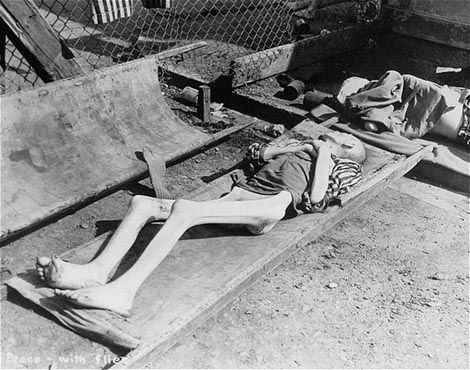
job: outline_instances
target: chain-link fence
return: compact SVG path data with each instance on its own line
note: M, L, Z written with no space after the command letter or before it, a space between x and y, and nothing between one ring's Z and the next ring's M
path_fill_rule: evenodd
M325 30L331 31L355 22L369 3L380 4L380 0L358 0L354 1L336 0L303 1L249 0L172 0L168 1L144 0L34 0L42 15L72 50L77 61L85 72L95 69L157 53L199 41L205 41L204 46L168 59L164 62L174 70L183 69L188 70L209 82L229 72L230 62L235 58L288 43L305 34L315 34ZM7 39L4 69L0 80L2 93L14 91L42 83L31 67ZM308 8L298 10L303 4L323 2L323 8L313 14L302 15ZM106 6L115 6L106 19L97 17L99 3ZM167 3L168 8L145 8L150 3ZM118 8L127 6L126 12Z

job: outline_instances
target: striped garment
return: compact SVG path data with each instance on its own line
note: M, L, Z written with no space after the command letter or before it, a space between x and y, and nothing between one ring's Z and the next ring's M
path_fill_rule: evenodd
M90 0L91 6L93 24L103 24L108 23L120 18L131 17L133 13L135 2L135 0ZM151 9L159 8L162 9L167 9L171 8L173 4L173 0L142 0L142 4L144 8Z
M92 19L94 24L103 24L111 22L117 19L128 17L132 16L134 7L134 0L91 0Z
M470 93L465 99L463 102L463 112L462 123L459 129L458 130L457 138L458 142L462 143L463 145L470 146Z
M352 160L340 158L332 158L335 164L329 177L328 187L325 195L322 201L312 204L308 193L306 191L303 195L300 207L305 213L322 212L330 205L337 204L341 205L340 195L344 194L349 191L352 186L359 182L362 177L362 165ZM263 156L268 144L252 143L249 147L246 153L246 157L254 167L254 171L258 170L265 162Z
M359 182L362 177L362 165L352 160L340 158L332 158L335 164L329 177L328 187L325 195L322 201L312 204L308 192L304 193L301 207L305 213L322 212L330 205L341 205L340 195L347 193L351 188L353 186Z

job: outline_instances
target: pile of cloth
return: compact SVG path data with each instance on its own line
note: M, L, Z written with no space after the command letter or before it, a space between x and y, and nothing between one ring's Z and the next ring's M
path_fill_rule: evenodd
M411 75L401 74L395 71L388 71L377 80L371 81L363 79L351 79L351 85L359 84L348 88L354 90L358 88L356 92L348 96L338 96L338 100L343 104L343 113L350 121L365 124L372 123L381 131L389 131L409 139L420 138L433 129L444 113L458 104L462 104L462 114L463 120L457 136L458 141L465 145L470 145L470 129L469 125L470 105L470 90L464 88L444 86Z

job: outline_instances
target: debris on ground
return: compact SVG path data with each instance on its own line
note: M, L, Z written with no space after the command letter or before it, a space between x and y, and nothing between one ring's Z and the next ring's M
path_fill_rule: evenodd
M221 119L228 118L228 115L225 113L219 110L211 112L211 116L217 118Z
M268 135L272 137L278 137L285 133L285 128L283 125L279 124L271 124L269 125L264 125L261 127L257 127L256 129L262 132L267 135Z
M436 273L428 277L428 279L435 280L445 280L446 278L447 277L443 274L439 272Z

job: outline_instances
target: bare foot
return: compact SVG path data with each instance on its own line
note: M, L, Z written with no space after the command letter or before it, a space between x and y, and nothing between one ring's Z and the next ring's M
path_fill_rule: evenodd
M89 287L104 285L106 282L108 276L104 271L100 271L97 267L91 264L80 265L66 262L57 257L53 256L52 258L43 257L37 258L36 268L40 278L44 281L51 287L65 289L79 289Z
M124 289L116 284L110 283L103 286L74 290L63 290L55 289L55 294L66 298L77 305L89 308L105 309L108 310L113 311L124 316L129 316L135 294L130 294L128 290Z

